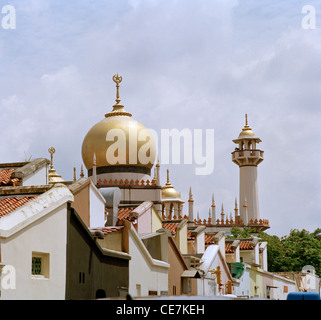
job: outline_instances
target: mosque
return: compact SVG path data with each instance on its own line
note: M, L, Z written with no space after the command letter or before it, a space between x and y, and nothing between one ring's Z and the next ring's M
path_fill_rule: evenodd
M202 220L198 217L194 217L193 206L194 201L191 187L189 191L188 212L184 214L183 201L180 194L170 182L169 172L167 169L167 182L163 187L160 182L160 164L157 157L156 145L152 135L144 125L134 119L121 103L119 90L122 77L117 74L112 78L116 85L116 102L110 112L106 114L104 118L90 129L83 140L82 149L82 158L90 179L101 192L114 194L116 189L121 191L119 203L119 208L136 207L145 201L151 201L163 219L163 221L169 221L187 219L190 227L205 226L207 232L215 232L219 231L230 232L232 227L249 227L257 233L269 229L269 221L261 218L259 209L258 186L258 178L257 167L262 162L264 152L256 147L261 141L252 130L248 123L247 114L245 118L245 125L237 138L232 141L237 145L232 153L232 161L239 166L239 201L235 200L234 217L226 215L222 204L221 213L217 212L213 194L212 201L207 219ZM117 220L117 216L111 219L112 211L107 208L106 217L107 225L113 225Z

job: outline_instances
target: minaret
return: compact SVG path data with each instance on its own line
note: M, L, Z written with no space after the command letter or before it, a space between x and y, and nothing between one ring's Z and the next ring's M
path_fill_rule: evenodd
M232 141L238 145L232 153L232 161L239 166L240 170L239 181L239 188L240 210L240 217L246 225L250 219L260 219L258 189L258 184L257 167L263 160L263 151L258 149L257 148L257 144L261 142L260 138L256 137L254 133L248 124L247 113L245 116L245 125L237 139Z
M160 179L160 166L159 161L158 159L156 166L156 184L157 186L161 186Z
M211 204L212 218L211 216L212 220L212 223L215 224L216 224L216 207L214 197L214 192L212 195L212 206Z
M93 185L97 185L97 175L96 160L96 155L94 152L93 159L93 173L91 178L93 183L95 184Z
M234 213L234 218L236 223L239 223L240 218L239 213L238 205L237 200L237 198L235 198L235 206L234 211L235 215Z
M223 204L222 202L221 211L221 220L225 220L225 216Z
M189 194L188 205L188 217L190 222L193 222L194 220L193 208L194 204L193 196L192 191L190 186Z

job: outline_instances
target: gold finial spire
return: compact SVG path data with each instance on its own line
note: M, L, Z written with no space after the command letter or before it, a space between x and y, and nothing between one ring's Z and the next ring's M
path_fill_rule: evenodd
M121 98L120 100L119 89L119 85L122 81L122 76L120 76L117 74L116 73L113 77L113 80L116 84L116 103L113 107L113 110L105 115L105 117L117 116L121 115L122 116L127 116L131 117L132 115L124 110L124 106L120 104Z
M48 151L50 154L51 155L50 168L48 176L48 179L49 183L53 183L60 182L64 181L61 177L56 171L53 167L53 155L56 151L54 147L52 147L48 149Z
M81 169L80 176L81 178L84 177L83 165L81 165Z
M122 76L120 76L117 74L116 73L113 77L113 80L116 84L116 100L115 100L117 104L118 106L120 101L121 101L119 95L119 85L122 81Z
M50 164L50 168L53 169L53 155L56 151L54 147L52 147L48 149L49 154L50 152L51 159Z
M248 126L248 117L246 113L245 116L245 126Z
M166 182L167 185L170 184L169 175L169 169L167 169L167 184Z
M74 167L73 170L74 174L73 172L73 181L75 182L77 180L76 177L76 167Z

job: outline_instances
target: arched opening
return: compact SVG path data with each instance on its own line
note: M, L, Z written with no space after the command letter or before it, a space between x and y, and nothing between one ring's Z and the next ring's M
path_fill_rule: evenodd
M96 299L99 299L106 298L106 295L105 290L102 289L98 289L96 292Z

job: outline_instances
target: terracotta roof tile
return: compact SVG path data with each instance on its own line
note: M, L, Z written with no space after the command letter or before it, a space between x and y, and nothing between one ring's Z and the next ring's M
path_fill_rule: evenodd
M187 240L195 240L195 236L192 236L192 231L188 230L187 233Z
M12 212L26 204L36 198L36 196L26 196L22 198L17 197L9 198L5 198L0 200L0 218L3 217L11 212Z
M173 236L175 236L177 227L180 224L176 222L166 222L162 224L162 227L170 231Z
M107 234L120 231L122 228L121 226L117 227L117 226L113 227L107 227L95 228L91 228L90 231L97 231L95 230L102 231L105 235Z
M16 184L19 180L18 178L11 178L11 174L17 169L12 168L14 169L0 169L0 186L2 185L11 186Z
M215 244L214 237L213 235L205 235L205 243L206 245Z
M133 207L131 208L122 208L118 209L118 220L133 220L131 216L130 217L131 212L135 209Z
M252 241L240 241L240 245L239 246L240 250L250 250L254 249L254 247L251 242Z
M225 243L225 253L233 253L236 251L231 248L232 244L233 243Z

